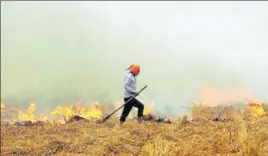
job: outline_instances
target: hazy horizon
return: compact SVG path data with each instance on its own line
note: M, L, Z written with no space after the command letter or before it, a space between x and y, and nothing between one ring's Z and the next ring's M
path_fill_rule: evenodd
M261 100L268 100L268 2L260 1L223 2L219 1L211 2L169 2L159 1L143 2L139 1L119 2L112 2L104 1L100 2L86 1L72 2L68 1L56 2L7 2L1 2L1 102L24 106L32 102L36 103L38 111L45 111L61 104L73 103L81 99L94 101L98 100L110 102L123 99L123 81L125 74L125 69L131 64L136 63L141 65L141 74L137 77L139 89L148 84L148 88L137 98L147 104L155 101L155 109L163 113L168 113L168 109L176 108L183 104L190 104L194 101L198 100L202 93L200 89L204 86L209 86L218 90L232 91L241 90L246 92Z

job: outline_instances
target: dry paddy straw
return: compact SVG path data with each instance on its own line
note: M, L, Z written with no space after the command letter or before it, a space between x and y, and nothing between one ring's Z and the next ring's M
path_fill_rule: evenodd
M19 127L12 125L1 126L1 155L76 155L90 155L95 156L118 155L126 155L163 156L181 155L206 156L211 155L215 156L226 155L231 155L268 156L268 115L266 114L260 118L249 121L244 120L241 116L236 116L232 121L226 122L218 122L207 120L201 120L191 121L185 124L179 120L176 121L172 124L153 124L149 122L137 124L136 121L128 120L121 128L118 124L117 119L109 119L106 123L102 124L83 122L76 122L69 124L50 124L48 123L43 126L23 127Z

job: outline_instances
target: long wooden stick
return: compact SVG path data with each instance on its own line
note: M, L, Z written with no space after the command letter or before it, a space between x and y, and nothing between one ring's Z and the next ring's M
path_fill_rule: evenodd
M134 98L140 94L146 87L147 89L147 85L143 87L138 93L139 94L131 97L133 98L131 98L121 106L110 114L101 120L103 121L101 122L104 122L109 118L115 113L119 110Z

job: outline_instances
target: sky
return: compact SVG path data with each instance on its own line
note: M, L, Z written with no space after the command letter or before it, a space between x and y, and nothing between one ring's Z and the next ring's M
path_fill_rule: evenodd
M211 2L202 1L198 2L152 1L148 2L134 1L123 2L93 1L85 1L73 2L69 1L55 2L46 1L40 2L1 2L1 101L7 104L25 106L31 102L35 102L40 111L47 111L61 104L70 104L82 99L93 101L99 100L107 105L123 99L123 87L124 77L126 73L125 69L133 63L141 65L141 72L137 79L139 89L148 84L147 89L138 97L145 105L154 101L154 107L160 112L165 113L172 109L185 104L190 105L204 95L204 87L213 88L214 92L236 95L240 92L250 92L250 96L262 100L267 100L268 96L268 2L260 1L223 2L219 1ZM240 96L233 98L242 99L247 97ZM219 99L228 95L220 95Z

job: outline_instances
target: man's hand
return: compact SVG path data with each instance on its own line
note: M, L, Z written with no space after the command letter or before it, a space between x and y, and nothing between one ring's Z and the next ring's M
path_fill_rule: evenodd
M137 92L133 92L134 97L135 96L138 96L140 94Z

